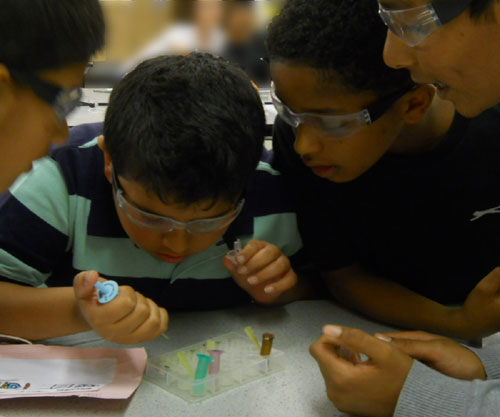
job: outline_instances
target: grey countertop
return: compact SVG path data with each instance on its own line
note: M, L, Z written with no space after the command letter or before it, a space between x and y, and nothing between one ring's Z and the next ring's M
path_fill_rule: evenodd
M268 377L262 380L253 382L197 404L189 404L147 381L143 382L131 399L124 401L75 398L30 398L0 401L0 417L57 417L87 416L194 417L326 417L341 415L327 399L323 380L317 364L309 354L309 347L320 335L323 324L332 323L361 328L371 333L392 330L391 328L368 320L329 301L299 301L282 307L267 308L253 305L227 310L204 312L171 313L168 340L161 337L144 345L150 357L202 341L214 336L234 331L244 334L243 329L252 325L257 335L268 330L276 334L275 347L285 352L288 362L286 371ZM47 344L96 347L121 347L98 337L94 332L80 334L51 340Z

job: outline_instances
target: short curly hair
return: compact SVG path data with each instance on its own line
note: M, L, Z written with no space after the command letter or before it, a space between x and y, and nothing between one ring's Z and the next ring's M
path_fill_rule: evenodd
M386 35L386 28L378 15L378 9L376 0L288 0L279 15L273 19L268 30L267 44L270 61L281 61L308 66L316 70L324 82L340 81L347 87L356 92L372 92L379 96L383 96L404 89L412 83L409 71L391 69L385 65L382 54Z
M242 70L220 58L216 58L208 54L193 53L188 56L162 56L143 62L125 77L113 91L104 123L104 137L116 173L130 180L135 180L167 204L176 203L192 204L204 201L221 201L234 202L244 191L257 166L262 153L265 130L265 117L263 107L258 93Z

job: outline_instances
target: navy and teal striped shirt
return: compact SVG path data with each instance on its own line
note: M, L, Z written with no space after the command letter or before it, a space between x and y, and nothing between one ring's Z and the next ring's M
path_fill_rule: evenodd
M0 204L0 276L3 280L37 287L70 286L76 273L86 270L97 270L103 277L116 280L120 285L128 285L170 310L218 308L236 305L250 300L249 295L237 286L221 260L238 237L245 244L252 239L265 240L278 246L293 262L301 257L302 242L297 227L296 216L279 174L269 166L271 153L266 150L246 191L246 202L242 212L219 241L213 246L175 265L163 262L137 247L122 228L116 212L111 186L104 176L104 157L95 140L83 137L55 150L51 155L36 162L31 172L22 176L11 188L8 197Z

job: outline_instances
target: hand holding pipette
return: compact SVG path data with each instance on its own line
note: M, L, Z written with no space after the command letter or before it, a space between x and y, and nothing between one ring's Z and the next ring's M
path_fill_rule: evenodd
M76 276L74 282L74 293L78 312L93 330L97 332L100 336L110 341L123 344L135 344L154 339L166 331L168 323L168 314L165 309L159 307L152 301L128 286L117 286L100 277L96 271L85 271Z
M297 286L298 278L291 265L289 260L278 247L268 242L257 240L252 240L240 251L236 254L232 252L224 258L224 264L231 273L237 284L251 295L254 300L260 303L270 303L277 302L281 295Z

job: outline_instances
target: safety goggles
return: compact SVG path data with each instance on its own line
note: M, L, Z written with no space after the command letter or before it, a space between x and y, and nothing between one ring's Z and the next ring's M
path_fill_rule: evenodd
M68 89L44 80L33 74L22 72L9 68L9 71L14 80L31 88L34 93L42 100L51 106L55 112L59 122L63 124L66 120L67 116L79 105L82 96L82 92L81 88Z
M302 124L314 127L326 133L333 139L343 139L354 134L360 129L373 123L386 113L389 108L401 97L414 87L413 85L386 97L372 105L356 113L341 115L325 115L313 113L296 113L280 100L276 93L275 87L274 83L271 83L271 97L278 114L286 123L295 128Z
M141 210L132 204L124 197L124 193L118 184L118 180L113 170L113 187L115 191L116 199L120 208L128 218L131 221L138 226L160 233L167 233L176 230L185 230L191 234L208 234L216 232L228 226L235 220L242 210L245 200L241 199L234 210L222 216L185 222L178 221L169 217L158 215Z
M389 29L393 33L411 47L417 46L436 30L443 25L454 19L464 12L469 6L472 0L439 0L416 7L403 9L392 9L384 7L379 0L379 14L385 24Z

